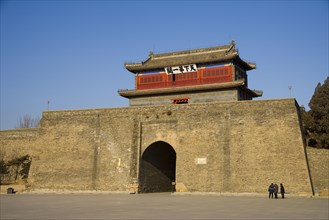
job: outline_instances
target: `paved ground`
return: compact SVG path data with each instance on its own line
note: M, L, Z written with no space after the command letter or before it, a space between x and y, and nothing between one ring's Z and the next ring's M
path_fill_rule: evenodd
M208 195L173 195L164 193L162 194L141 194L137 195L123 194L82 194L29 194L1 195L0 199L1 211L0 220L11 219L329 219L329 200L326 198L298 198L276 199L269 199L265 197L248 197Z

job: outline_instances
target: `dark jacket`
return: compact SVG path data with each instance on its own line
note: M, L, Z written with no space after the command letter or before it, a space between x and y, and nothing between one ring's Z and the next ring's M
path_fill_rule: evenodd
M275 190L274 186L275 185L271 184L268 189L268 192L272 192L272 194Z

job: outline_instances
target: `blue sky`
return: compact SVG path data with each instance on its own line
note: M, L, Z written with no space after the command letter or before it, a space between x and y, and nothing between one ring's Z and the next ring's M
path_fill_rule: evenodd
M249 72L249 85L251 89L263 90L264 94L260 99L289 98L290 94L288 87L292 85L291 96L296 98L299 104L307 106L318 82L323 82L329 74L328 59L328 1L1 1L1 130L11 129L15 127L20 116L28 114L34 117L41 117L42 112L47 110L49 101L49 110L109 108L127 106L129 101L118 95L117 89L134 89L134 75L124 69L124 62L139 62L146 59L150 51L157 53L206 47L228 44L234 39L241 58L257 63L257 69Z

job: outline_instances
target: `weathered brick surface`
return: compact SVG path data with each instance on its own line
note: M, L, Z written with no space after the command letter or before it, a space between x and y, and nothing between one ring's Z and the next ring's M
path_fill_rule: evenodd
M311 175L313 182L315 192L320 194L321 195L325 195L329 196L329 150L325 149L319 149L307 147L307 153L310 166Z
M171 145L176 153L176 181L177 191L226 192L246 192L265 193L270 182L283 183L288 193L311 194L312 190L296 104L294 99L227 102L118 108L106 109L62 111L54 111L44 112L39 129L19 131L0 131L1 155L7 160L17 155L29 154L33 158L29 178L29 183L33 189L102 190L115 191L129 191L131 184L138 180L140 157L148 146L157 141L163 141Z
M130 98L129 100L130 106L142 106L157 105L161 105L172 104L172 99L177 98L187 98L189 99L188 103L202 103L207 102L230 101L237 101L238 99L238 90L236 89L231 89L233 90L210 91L202 91L204 92L199 91L198 93L194 92L179 93L179 94L164 95L146 96Z

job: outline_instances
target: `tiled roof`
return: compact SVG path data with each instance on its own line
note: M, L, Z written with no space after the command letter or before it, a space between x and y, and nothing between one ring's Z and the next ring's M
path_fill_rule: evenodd
M241 65L247 70L255 69L256 65L242 60L239 56L238 51L235 47L235 42L233 41L228 45L197 49L181 51L167 53L157 54L150 53L149 57L144 61L140 63L125 63L125 68L131 72L135 73L160 69L171 66L176 66L188 64L197 64L218 63L228 61L236 61Z

